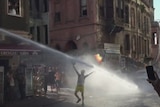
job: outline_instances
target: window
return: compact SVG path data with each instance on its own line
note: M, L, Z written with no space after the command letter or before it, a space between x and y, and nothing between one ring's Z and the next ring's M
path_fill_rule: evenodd
M158 45L158 40L157 33L155 31L152 35L152 41L154 45Z
M80 16L87 16L87 1L85 0L80 0Z
M127 4L125 7L125 11L124 15L125 23L129 23L129 8Z
M9 8L7 10L9 11L7 11L8 15L18 16L22 16L22 0L7 0L7 4L8 6L7 7Z
M141 27L141 22L140 24L141 20L140 11L138 11L137 14L137 20L139 30Z
M43 12L48 12L48 0L43 0L43 4L44 2L43 7Z
M55 15L55 22L60 22L61 20L61 16L60 12L56 12Z
M117 17L122 18L124 18L124 11L123 7L124 9L124 4L123 0L117 0L116 3L116 13Z
M31 0L29 1L30 11L34 10L33 9L33 6L32 8L33 3L31 2L34 0Z
M35 6L37 10L38 13L40 11L39 0L35 0Z
M48 44L48 26L46 25L44 25L45 38L45 44Z
M135 53L136 49L136 40L134 35L132 42L132 49Z
M56 49L60 51L61 50L61 46L58 44L56 44L55 46L55 50Z
M148 21L149 21L147 17L145 15L144 17L143 21L144 19L143 24L143 29L144 33L149 33L149 25Z
M105 17L106 16L105 13L106 13L105 10L105 1L104 0L100 0L99 3L99 12L100 16Z
M150 18L146 17L146 30L149 35L149 29L150 31L149 27L150 29L149 24L149 19Z
M117 17L120 17L120 8L121 0L117 0L116 3L116 13Z
M40 42L40 27L38 25L37 30L37 41Z
M131 8L131 26L132 28L135 27L135 12L134 8Z
M129 35L126 35L125 38L125 44L126 42L125 46L125 50L129 51L130 49L130 39Z

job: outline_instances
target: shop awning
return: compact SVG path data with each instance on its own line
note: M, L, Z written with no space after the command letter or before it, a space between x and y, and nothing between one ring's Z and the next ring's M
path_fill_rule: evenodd
M0 45L0 56L5 56L20 55L36 55L40 54L41 51L35 47L28 45L20 45L10 44L8 45Z

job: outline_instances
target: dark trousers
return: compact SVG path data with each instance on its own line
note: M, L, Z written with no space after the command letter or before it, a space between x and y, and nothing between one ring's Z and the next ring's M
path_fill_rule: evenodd
M44 89L46 95L47 89L47 82L45 80L44 85Z
M25 90L25 84L19 84L19 86L20 98L23 99L26 97Z
M8 95L9 99L8 97L9 101L14 101L16 98L15 99L16 95L15 90L15 86L9 86L9 91L8 89L9 93Z

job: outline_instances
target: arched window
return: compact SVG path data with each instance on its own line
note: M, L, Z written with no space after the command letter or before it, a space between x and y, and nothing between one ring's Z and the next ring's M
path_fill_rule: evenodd
M141 18L140 11L137 11L137 22L139 30L141 27L141 23L139 22L141 22Z
M125 35L125 39L124 44L125 42L124 46L125 44L125 50L129 51L130 49L130 36L129 35Z
M123 0L116 0L116 13L117 17L122 18L124 18L124 4Z
M132 50L135 51L136 51L136 40L135 35L132 39Z
M131 27L135 27L135 9L133 8L131 8Z
M83 16L87 16L87 0L80 0L80 16L83 17Z
M60 51L61 49L60 45L58 44L56 44L55 46L55 50L56 49Z
M129 23L129 9L128 5L125 5L125 10L124 15L125 23Z
M77 49L77 46L74 41L70 40L71 41L68 41L65 47L65 50L68 51Z

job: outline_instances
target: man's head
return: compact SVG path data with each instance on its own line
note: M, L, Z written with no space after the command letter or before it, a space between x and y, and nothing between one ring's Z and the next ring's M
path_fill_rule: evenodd
M85 72L85 70L81 70L81 74L84 74Z

